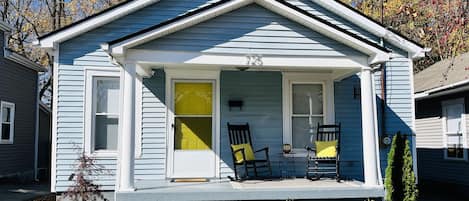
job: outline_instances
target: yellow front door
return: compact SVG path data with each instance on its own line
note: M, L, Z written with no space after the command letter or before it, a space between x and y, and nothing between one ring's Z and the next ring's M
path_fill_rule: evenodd
M212 82L196 82L176 81L173 86L174 120L174 156L173 177L177 178L194 177L214 177L215 173L215 165L213 147L213 115L214 107L213 96L214 88Z

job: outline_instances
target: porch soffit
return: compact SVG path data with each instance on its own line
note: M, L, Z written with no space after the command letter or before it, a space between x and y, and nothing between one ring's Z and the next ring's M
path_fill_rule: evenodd
M282 0L273 1L261 0L221 0L172 19L140 31L102 45L102 48L107 51L115 57L119 58L124 56L126 50L173 33L186 29L200 23L207 21L216 17L235 10L250 4L256 4L292 21L300 24L308 28L321 34L325 35L334 40L369 56L366 66L372 64L384 62L389 60L390 51L357 35L352 33L326 21Z

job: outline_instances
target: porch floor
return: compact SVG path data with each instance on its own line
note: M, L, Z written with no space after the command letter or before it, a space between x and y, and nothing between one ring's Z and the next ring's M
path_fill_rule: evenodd
M384 189L381 187L370 187L364 186L362 182L354 181L344 181L339 183L334 180L326 179L315 181L311 181L306 179L299 178L295 179L276 180L268 181L256 180L241 182L231 182L227 180L213 180L209 182L197 183L174 183L169 181L159 180L144 180L136 181L136 191L132 192L116 192L116 201L124 200L157 201L169 200L173 201L182 200L276 200L324 199L366 198L384 197Z

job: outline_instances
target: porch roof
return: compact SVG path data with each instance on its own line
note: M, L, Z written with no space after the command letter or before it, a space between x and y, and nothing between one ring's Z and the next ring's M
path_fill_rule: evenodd
M334 180L326 180L312 181L305 179L288 179L286 180L259 181L231 182L227 180L216 180L205 183L175 183L165 180L144 180L136 181L136 191L132 192L116 192L116 200L154 200L156 196L160 200L170 200L174 201L183 200L286 200L309 199L333 199L356 198L372 198L384 196L384 187L370 187L364 186L362 182L354 181L346 181L338 183Z
M330 22L312 14L294 5L282 0L275 1L253 0L222 0L188 12L175 18L171 19L134 33L103 44L102 48L114 56L119 57L124 55L127 49L140 45L147 42L187 28L237 9L250 4L257 4L266 8L289 19L327 36L352 48L370 56L368 63L371 64L381 63L389 60L391 51L377 44L359 36Z

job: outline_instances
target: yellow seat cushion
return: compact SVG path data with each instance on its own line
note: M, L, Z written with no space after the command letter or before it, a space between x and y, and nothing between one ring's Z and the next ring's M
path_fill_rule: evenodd
M336 157L337 155L337 148L336 148L338 141L336 140L334 141L315 141L316 149L316 157L321 158L329 158Z
M245 157L247 161L254 160L255 160L255 158L253 150L250 144L240 144L236 145L231 145L232 148L234 152L241 149L245 149L244 150ZM243 156L241 151L235 153L235 157L236 163L239 163L244 162Z

